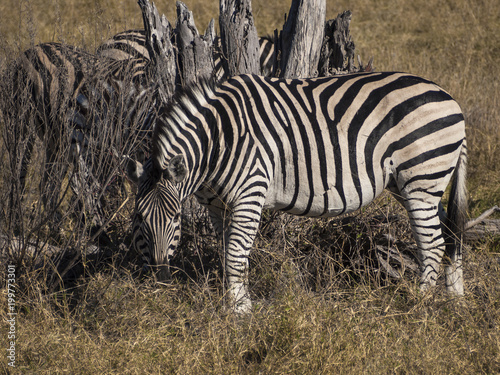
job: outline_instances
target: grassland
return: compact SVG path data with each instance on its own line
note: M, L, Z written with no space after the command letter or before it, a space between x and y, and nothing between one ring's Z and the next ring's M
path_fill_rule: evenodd
M500 373L500 245L495 237L470 245L465 258L466 297L456 301L440 292L422 296L410 276L394 281L369 268L369 259L362 265L352 253L363 254L387 233L404 240L410 237L407 220L389 224L372 223L373 216L391 217L402 212L386 195L370 208L354 215L354 220L338 226L338 221L316 221L266 215L251 260L251 293L256 305L249 316L236 317L224 308L218 244L212 234L201 238L195 224L185 226L185 246L192 254L180 259L178 275L170 285L158 284L151 278L138 279L129 265L112 256L96 268L90 259L82 263L80 277L61 289L48 293L41 271L20 264L17 269L16 369L7 368L7 297L4 289L0 295L0 329L1 369L7 373L138 374L260 374L363 373L367 374ZM360 0L327 1L327 19L348 8L354 13L350 29L359 53L365 61L373 55L376 70L408 71L436 81L460 102L468 123L470 215L474 216L500 202L500 5L497 0L416 1ZM2 68L15 54L36 42L63 41L93 51L102 41L117 32L143 26L139 8L134 0L108 2L84 0L80 1L5 0L0 3L0 62ZM267 34L281 28L289 2L253 1L254 16L259 34ZM185 2L193 12L200 31L218 14L218 1L190 0ZM157 8L174 23L175 9L174 1L156 1ZM4 144L0 144L0 158L5 158Z

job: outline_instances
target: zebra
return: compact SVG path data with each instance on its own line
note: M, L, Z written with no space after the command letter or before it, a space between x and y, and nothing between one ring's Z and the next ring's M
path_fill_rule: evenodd
M331 217L354 211L370 203L387 188L406 209L418 248L421 270L420 289L427 290L435 285L441 261L446 252L445 272L447 291L460 296L464 293L461 249L459 237L464 224L467 203L465 181L467 157L464 117L459 106L448 93L432 82L411 74L392 72L375 72L318 78L285 80L249 75L236 76L217 86L203 79L160 109L153 135L152 156L143 165L131 159L127 164L128 177L138 185L133 220L133 244L151 267L156 267L160 278L168 277L168 266L180 238L180 213L183 200L192 194L208 210L215 229L223 240L225 276L229 301L235 311L247 311L252 307L248 289L248 256L256 235L263 208L277 210L296 215L316 217ZM454 173L447 215L442 206L441 198Z
M6 105L3 111L12 131L12 145L26 138L24 150L14 150L15 164L20 162L20 191L24 190L27 171L29 165L36 136L47 141L45 145L45 167L40 186L49 186L43 190L42 201L49 212L56 212L62 179L52 178L58 155L67 152L70 164L74 164L74 172L70 179L71 188L90 211L93 225L101 226L103 222L103 214L98 192L102 191L102 180L109 171L102 171L98 177L95 172L96 168L103 169L101 161L95 160L98 156L89 154L89 142L98 143L106 137L123 138L132 137L130 129L136 122L147 123L147 116L141 108L139 98L144 98L149 91L145 89L151 85L145 81L144 61L139 59L116 61L100 58L75 47L57 43L42 43L26 50L10 67L11 88L13 92L12 106ZM120 129L111 129L106 125L120 122ZM67 172L68 164L63 162L62 178ZM101 154L109 151L104 144L100 144ZM92 152L98 151L96 147L92 147Z
M276 59L275 51L275 47L273 39L271 36L263 36L259 38L259 55L261 71L262 76L270 77L274 75L274 66Z
M149 53L146 44L146 34L144 29L133 29L121 32L115 35L106 41L97 48L96 53L97 56L108 58L115 60L142 59L149 61L150 59Z
M98 56L117 60L138 59L151 60L146 45L146 34L144 29L133 29L120 32L112 37L99 46L96 52ZM259 37L259 56L262 76L272 76L275 60L275 52L273 39L269 36ZM217 81L221 81L228 75L224 70L222 47L220 37L216 37L214 43L214 75ZM176 37L172 35L172 40Z

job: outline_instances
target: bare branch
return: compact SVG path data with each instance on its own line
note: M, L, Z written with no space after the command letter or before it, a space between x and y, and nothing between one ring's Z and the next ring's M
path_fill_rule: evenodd
M465 226L465 230L467 230L477 225L483 221L488 217L494 213L496 212L500 212L500 208L498 206L494 206L481 214L480 216L475 219L468 221Z

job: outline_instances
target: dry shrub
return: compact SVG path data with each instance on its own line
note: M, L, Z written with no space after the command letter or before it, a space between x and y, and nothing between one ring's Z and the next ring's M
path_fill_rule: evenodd
M120 267L108 273L98 272L82 280L73 288L45 296L38 281L31 281L30 294L19 295L18 338L17 343L18 369L23 372L52 373L57 370L75 373L175 373L205 374L302 373L316 372L337 373L444 373L473 372L496 373L500 368L499 335L500 313L500 263L475 252L469 260L466 297L458 301L439 294L420 294L414 284L402 283L374 289L373 284L362 283L346 288L313 292L296 283L289 282L265 300L257 300L251 314L236 317L224 308L222 290L213 287L213 283L175 281L169 284L158 284L150 277L140 280ZM289 271L284 267L274 275L289 278ZM5 318L5 310L0 310L0 317Z
M133 199L131 190L122 173L122 155L135 155L145 135L142 118L128 119L130 105L128 98L107 89L106 81L111 69L105 62L92 66L86 73L87 86L81 89L89 101L84 129L76 127L73 122L76 105L69 93L61 92L57 104L51 112L41 110L40 97L34 95L33 81L26 80L15 59L7 62L2 75L1 89L10 95L1 95L0 104L2 111L2 159L8 160L2 172L5 177L2 181L0 193L5 198L1 214L0 241L2 258L7 262L18 264L32 277L35 270L45 282L49 292L88 271L88 263L98 268L119 253L126 260L128 245L123 245L129 231ZM124 67L123 92L128 92L134 83L129 78L128 67ZM137 110L149 110L151 106L151 95L146 95ZM82 134L84 139L78 144L79 152L71 141ZM61 79L65 79L65 70L60 69ZM25 185L21 184L22 174L26 174Z

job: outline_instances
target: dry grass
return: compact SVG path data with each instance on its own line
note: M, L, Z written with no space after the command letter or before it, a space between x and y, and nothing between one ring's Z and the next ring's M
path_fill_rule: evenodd
M376 260L366 257L387 233L399 239L402 250L410 234L406 219L390 224L374 222L373 217L400 215L402 210L385 196L373 206L343 221L298 219L290 216L266 214L251 260L251 291L255 304L253 313L238 318L225 309L217 242L203 218L185 223L182 251L176 259L178 270L171 285L160 285L148 276L139 280L128 261L132 254L109 254L104 258L84 257L63 288L48 292L47 279L55 274L26 265L18 265L16 365L15 373L187 374L386 373L500 373L500 247L497 238L473 245L466 255L466 296L458 301L443 295L441 286L432 296L419 294L410 273L403 280L392 280L377 270ZM500 5L497 0L417 1L360 0L352 1L327 2L327 19L346 9L353 10L352 34L364 61L374 55L376 69L408 71L434 80L448 90L461 105L467 118L469 150L469 185L472 217L500 201L500 86ZM143 26L139 8L134 0L59 2L5 0L0 3L0 66L34 42L63 41L92 51L105 39L119 31ZM254 0L252 4L259 34L269 34L282 25L289 2ZM218 1L186 0L200 30L218 13ZM175 18L174 1L154 2L172 23ZM0 319L7 320L7 296L0 293ZM5 170L0 170L0 198L5 190ZM0 332L0 348L8 347L4 328ZM0 160L6 160L5 146L0 143ZM8 371L3 353L0 368ZM126 212L119 218L123 223L128 221Z
M17 347L19 372L26 373L33 371L39 374L61 372L78 373L141 374L145 373L208 374L361 373L497 373L500 369L500 314L499 263L487 265L490 260L476 254L469 263L469 273L480 272L482 276L468 279L469 294L462 302L440 296L421 296L409 283L402 282L383 288L373 288L365 284L326 293L309 292L296 285L285 285L271 300L257 301L254 311L247 316L235 317L223 309L220 290L203 283L175 283L161 288L148 280L140 282L126 274L97 274L78 283L77 289L47 296L37 293L37 283L32 284L31 297L20 306Z

